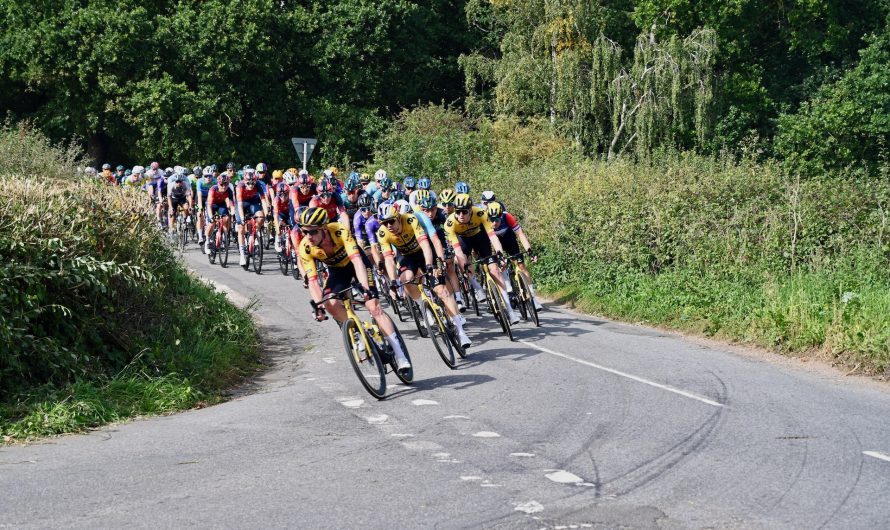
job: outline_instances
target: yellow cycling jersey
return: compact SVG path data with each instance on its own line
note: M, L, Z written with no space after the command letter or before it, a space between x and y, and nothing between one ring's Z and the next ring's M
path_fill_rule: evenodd
M429 237L414 214L400 214L399 218L402 229L401 233L398 235L393 234L389 229L382 224L377 233L378 241L383 249L384 255L391 255L393 246L401 255L407 255L422 251L421 242Z
M359 254L359 248L350 231L339 223L331 222L321 229L327 229L332 239L334 248L333 252L329 255L321 248L310 244L308 239L305 235L300 243L299 254L308 278L312 279L317 277L317 272L315 260L321 261L329 267L340 268L352 265L350 259Z
M490 235L494 233L493 226L485 211L473 205L470 215L470 219L468 223L459 223L454 213L450 214L444 224L445 233L449 241L453 244L458 244L458 236L465 237L472 237L477 235L484 229L486 234Z

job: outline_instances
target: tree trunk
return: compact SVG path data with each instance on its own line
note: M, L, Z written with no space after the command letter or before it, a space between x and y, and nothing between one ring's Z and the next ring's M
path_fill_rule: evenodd
M97 168L106 161L105 159L107 155L107 140L104 134L97 132L90 135L88 139L87 152L91 163Z

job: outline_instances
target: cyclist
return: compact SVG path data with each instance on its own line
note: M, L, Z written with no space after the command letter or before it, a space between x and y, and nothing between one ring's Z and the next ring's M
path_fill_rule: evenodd
M303 264L308 281L311 297L316 304L327 294L344 290L357 280L364 290L366 300L365 305L393 350L397 368L401 372L409 370L412 366L403 351L393 323L380 306L377 290L370 269L371 263L352 237L347 227L328 220L327 212L322 208L309 207L300 215L300 224L303 237L299 249L300 260ZM315 313L316 320L322 321L326 309L340 325L345 321L346 315L342 300L330 299L322 306L318 306ZM323 290L318 284L315 260L322 261L327 266L328 274Z
M192 189L183 171L175 172L171 178L167 196L168 212L168 233L172 234L174 230L174 219L179 208L186 206L185 211L188 216L194 206L194 197L192 193Z
M153 182L150 182L149 187L153 202L156 204L156 214L158 225L162 227L165 218L163 214L164 207L167 207L167 180L166 171L156 170L155 174L156 178Z
M431 183L430 179L426 178L420 178L417 183L417 189L410 194L408 198L409 202L413 208L414 207L418 206L418 196L419 192L423 191L427 191L430 196L431 196L435 202L437 200L437 196L435 192L431 190Z
M109 163L104 163L102 166L102 170L100 178L105 184L112 185L116 184L117 180L113 172Z
M499 204L502 210L505 212L507 211L505 204L497 199L493 191L487 190L483 191L480 197L480 208L486 209L491 203L495 202Z
M229 161L226 165L226 169L225 173L227 174L229 180L234 186L236 174L236 168L234 162Z
M309 206L324 209L328 215L328 219L334 219L348 230L350 225L350 221L341 197L336 192L333 183L326 178L322 178L317 185L317 194L309 201Z
M118 185L122 184L127 175L125 166L119 164L115 169L115 183Z
M282 223L291 226L292 216L289 197L290 193L290 189L286 182L279 178L277 182L272 185L271 190L272 194L271 201L275 226L275 250L279 253L283 253L282 227Z
M378 169L374 175L374 182L369 183L366 189L366 193L370 194L373 197L380 188L380 182L388 176L386 171L382 169Z
M417 187L417 182L414 177L409 175L404 178L402 184L404 188L403 191L408 198L414 192Z
M202 177L195 183L195 197L197 204L197 227L200 239L199 244L203 245L205 241L204 231L205 225L204 209L211 189L217 182L213 176L213 166L207 166L202 171Z
M245 238L245 230L246 216L255 217L258 231L263 227L264 217L269 214L269 206L265 184L259 181L253 169L247 168L244 172L243 181L238 183L235 189L236 205L236 229L238 237L241 267L247 265ZM261 211L264 216L257 216Z
M385 176L378 182L378 187L373 196L375 203L375 207L379 207L379 205L389 199L391 194L395 189L393 181Z
M217 178L217 183L210 188L205 203L205 217L207 221L205 231L205 253L209 254L211 250L211 231L213 227L213 216L218 214L224 231L228 231L231 212L234 211L234 190L230 183L229 176L227 173L223 173Z
M358 211L358 200L361 196L365 195L361 187L358 174L353 172L344 184L344 189L341 194L341 198L349 218L352 220Z
M435 255L428 233L413 213L400 213L397 206L384 203L379 207L377 215L381 225L377 233L378 239L383 251L386 268L391 271L395 268L393 247L399 252L398 267L399 278L390 273L394 295L398 294L399 280L411 298L417 303L421 303L420 292L416 284L410 283L418 273L428 275L434 290L444 304L446 312L451 316L456 328L462 347L466 348L471 346L471 342L464 331L463 327L464 321L460 314L454 298L447 286L442 271L444 267L444 255ZM441 264L438 269L434 266L435 262ZM425 314L426 319L435 318Z
M493 249L499 256L503 254L503 248L485 211L477 207L473 206L471 198L466 194L458 194L455 199L455 210L446 221L444 227L447 236L453 247L458 265L465 268L471 276L471 280L477 293L477 300L485 300L485 292L473 276L467 258L471 251L476 253L478 259L485 262L505 302L510 324L519 323L519 317L512 308L497 258L491 254Z
M460 181L456 183L454 188L455 194L463 194L470 195L470 187L466 182Z
M316 195L316 187L308 173L304 170L302 170L297 178L296 185L291 187L291 198L292 208L295 210L302 206L308 206L311 200Z
M145 171L145 167L137 165L133 167L130 176L124 180L122 186L132 188L142 188L145 184L144 177Z
M371 178L370 179L370 175L366 173L361 173L359 179L362 191L366 193L368 193L367 188L369 187Z
M447 215L451 215L454 211L454 202L455 194L454 190L450 188L445 188L440 194L438 198L439 202L439 206L443 211Z
M532 251L531 245L526 235L513 215L505 211L499 202L490 202L487 207L486 212L494 230L506 253L511 256L520 254L519 242L534 262L538 258ZM530 288L534 305L539 312L543 308L534 293L533 281L522 256L520 255L515 258L519 268ZM504 284L510 289L510 282L505 270Z
M454 253L447 241L448 241L444 228L448 215L438 206L432 195L424 190L418 190L419 203L418 207L430 220L436 231L436 233L444 248L444 254L448 281L455 298L459 310L462 314L466 309L454 266Z
M265 184L267 188L272 184L271 177L267 163L262 162L258 162L255 169L257 179Z
M365 229L365 225L372 216L372 199L368 194L364 193L357 198L357 210L352 219L352 224L354 236L359 246L367 251L369 247L369 241Z

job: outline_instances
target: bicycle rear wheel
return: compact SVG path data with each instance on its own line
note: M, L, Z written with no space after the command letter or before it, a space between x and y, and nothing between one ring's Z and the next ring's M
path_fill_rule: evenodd
M501 326L503 332L507 335L512 342L514 340L511 327L509 320L505 302L499 289L492 278L488 277L486 281L486 286L488 293L490 303L494 309L495 315Z
M229 235L228 231L223 230L220 239L221 241L220 246L221 248L217 249L218 254L221 267L225 268L227 266L229 254Z
M263 261L263 256L265 241L265 230L258 230L254 244L253 269L256 274L261 274Z
M380 347L386 348L388 352L387 354L391 368L399 380L408 385L413 384L413 365L406 345L397 327L395 329L395 333L405 356L411 364L411 368L403 372L398 371L393 352L389 344L383 339L386 344Z
M520 286L519 284L521 300L526 312L534 323L536 327L540 327L540 321L537 309L536 309L531 289L525 277L520 273L519 278Z
M408 304L410 313L415 323L421 337L425 338L429 336L426 327L423 323L423 317L420 305L407 295L406 298L406 303Z
M357 376L364 387L371 395L378 399L383 399L386 389L385 368L376 349L376 345L372 346L370 341L365 342L366 334L353 319L347 319L342 326L342 336L349 360Z
M511 269L509 272L509 276L511 284L513 300L515 299L517 308L516 306L513 310L518 309L520 312L520 316L523 321L529 321L529 316L521 287L517 281L517 276L518 272Z
M424 301L424 306L429 317L424 320L429 335L438 353L442 359L449 368L454 369L456 365L455 353L447 332L447 326L443 320L445 315L434 313L433 307L428 301Z

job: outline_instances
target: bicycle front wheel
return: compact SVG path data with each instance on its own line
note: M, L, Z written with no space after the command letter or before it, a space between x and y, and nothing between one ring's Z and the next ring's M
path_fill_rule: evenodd
M342 326L342 333L344 344L351 364L357 376L364 387L371 395L378 399L383 399L386 389L385 368L375 347L371 346L360 326L352 319L347 319Z
M536 327L540 327L540 321L537 309L536 309L531 289L524 276L520 274L519 276L520 290L520 295L526 312L534 323Z
M220 238L220 248L216 249L219 256L219 260L221 267L225 268L227 266L229 254L229 232L224 230Z
M510 340L514 340L504 299L494 280L489 277L486 284L490 302L494 310L495 315L499 322L504 333L507 334Z
M434 312L431 304L425 300L424 305L427 317L424 321L430 337L438 353L442 359L449 368L454 369L456 365L455 353L448 335L447 328L447 324L443 321L444 315Z
M410 313L414 320L420 336L425 338L429 336L426 327L423 323L423 317L420 305L407 295L406 298L406 303L408 304Z
M260 230L257 234L257 238L254 242L254 246L253 269L256 274L260 274L262 269L263 259L263 250L265 243L263 240L265 239L265 232Z

